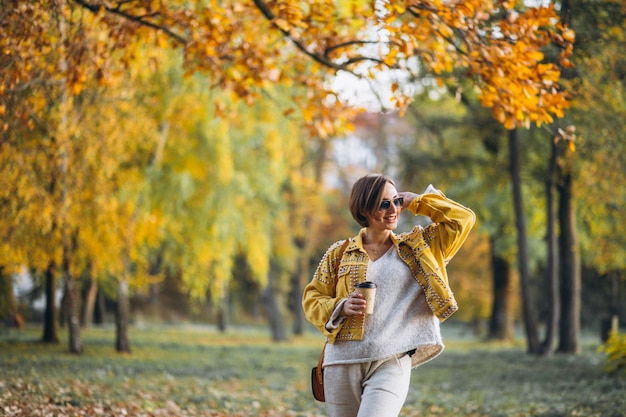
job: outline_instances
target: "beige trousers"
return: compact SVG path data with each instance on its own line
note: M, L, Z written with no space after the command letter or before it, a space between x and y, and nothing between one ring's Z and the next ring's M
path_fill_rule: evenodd
M406 399L410 382L411 372L411 359L409 355L403 354L388 359L364 363L328 366L324 368L324 387L327 411L328 417L397 417Z

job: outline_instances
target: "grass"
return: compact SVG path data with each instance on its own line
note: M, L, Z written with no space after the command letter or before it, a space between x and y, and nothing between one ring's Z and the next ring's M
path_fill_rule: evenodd
M85 352L79 356L68 354L66 338L60 345L44 345L38 342L41 330L33 328L0 336L0 416L277 416L308 417L324 415L324 405L313 400L309 386L310 369L316 362L323 342L320 335L311 334L278 344L272 343L265 329L238 329L222 334L211 328L190 326L131 329L132 354L118 355L113 349L114 329L92 329L83 333ZM448 346L439 358L414 370L409 394L402 416L506 417L529 416L550 417L590 416L603 417L626 417L626 378L610 377L603 371L604 355L597 352L597 341L587 340L581 355L540 358L526 355L522 344L485 344L473 339L444 333Z

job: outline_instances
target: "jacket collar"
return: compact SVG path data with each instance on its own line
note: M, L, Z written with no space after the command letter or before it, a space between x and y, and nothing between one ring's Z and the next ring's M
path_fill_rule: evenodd
M350 242L346 248L346 251L355 251L357 250L365 253L365 250L363 246L363 239L365 232L366 228L362 228L356 236L350 238ZM404 240L392 231L390 235L393 245L397 247Z

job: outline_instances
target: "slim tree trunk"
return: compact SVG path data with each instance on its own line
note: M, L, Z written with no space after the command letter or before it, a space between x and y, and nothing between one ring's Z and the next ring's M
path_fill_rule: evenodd
M93 320L94 315L94 311L98 290L98 285L97 280L91 277L88 283L88 288L85 297L83 308L82 322L81 323L84 328L89 328Z
M276 267L272 266L268 275L268 284L263 292L262 299L267 311L270 329L272 336L272 341L277 342L287 340L287 337L285 329L284 319L278 302L278 298L276 292L275 275L277 275Z
M147 305L150 317L156 318L160 316L163 317L160 313L161 309L160 294L160 288L158 283L151 283L148 290L149 294L148 305Z
M160 299L161 291L161 282L149 283L149 294L148 307L150 316L156 318L160 316L162 308ZM156 277L161 273L163 259L162 250L158 250L151 259L149 265L149 275Z
M82 353L83 349L80 330L80 321L79 314L80 308L79 295L79 283L77 279L71 275L70 268L70 251L73 246L68 243L65 247L63 253L63 272L65 279L65 296L67 304L69 347L69 352L76 354Z
M57 321L56 296L56 274L54 261L50 261L45 272L45 298L46 302L44 316L44 325L42 338L42 342L47 343L59 343Z
M559 203L560 247L561 285L560 289L561 299L561 319L559 333L559 344L557 352L562 353L575 354L579 352L580 314L580 289L581 285L580 260L575 221L575 210L573 200L573 180L572 175L569 170L562 177L562 184L559 190Z
M117 300L116 323L116 350L121 353L129 353L131 352L128 334L128 325L130 316L129 293L129 285L127 279L124 277L119 279L118 284Z
M559 260L561 285L560 289L561 303L561 316L559 330L559 344L556 352L574 354L579 352L580 314L580 293L581 283L580 260L575 219L575 210L573 196L573 178L571 165L571 160L567 160L565 169L561 173L561 181L559 185L559 202L558 213L560 229L559 244L560 249ZM572 0L562 0L560 13L562 22L566 25L571 25L572 9Z
M58 227L61 235L62 259L61 269L65 280L65 293L69 333L69 352L78 354L82 352L82 343L80 333L80 326L77 289L78 285L76 278L70 273L70 258L76 247L76 233L72 231L69 210L70 204L69 173L72 137L71 133L71 122L70 118L73 113L73 105L69 87L69 80L65 79L61 87L61 93L58 105L60 117L57 132L59 158L59 188ZM67 73L68 67L66 47L68 24L63 13L58 13L58 25L60 37L58 56L59 56L59 69L62 74ZM61 0L58 9L62 10L65 6L66 0Z
M217 310L217 316L218 328L221 333L226 332L229 326L230 310L230 301L229 292L226 284L223 289L222 294L218 301Z
M69 353L81 354L83 350L80 328L79 307L79 296L78 298L79 290L78 281L73 277L66 275L65 283L66 285L66 289L68 321L68 337Z
M62 292L62 296L61 298L57 316L58 318L58 324L60 328L64 329L68 320L67 296L67 292L64 287ZM64 281L61 281L61 285L63 285Z
M546 206L547 234L546 238L547 250L547 260L546 283L545 287L548 292L548 299L549 305L546 332L544 341L542 343L541 354L547 354L551 353L559 320L560 308L559 288L558 245L556 230L556 223L557 223L554 199L555 199L557 175L557 152L556 139L551 139L551 152L548 170L548 180L546 186Z
M14 291L13 278L11 274L5 272L5 268L0 265L0 318L4 319L4 324L6 329L11 327L20 328L23 326L23 320L18 311L18 306Z
M491 263L493 275L493 300L490 320L487 338L493 340L513 340L513 318L511 306L511 301L513 294L513 286L512 271L508 260L498 255L495 251L494 239L490 238Z
M304 323L305 321L304 312L301 306L302 293L305 280L308 274L308 256L300 256L298 266L292 275L292 280L291 278L292 285L291 294L294 324L293 327L294 334L299 335L303 334L304 330ZM302 249L301 245L297 245L301 250L302 254Z
M530 283L529 258L527 245L526 224L521 185L519 154L517 140L517 130L509 130L509 167L512 185L514 211L517 234L517 242L518 250L517 254L518 266L520 277L520 284L522 299L522 306L525 332L527 341L527 352L531 354L536 354L540 352L540 347L538 339L536 318L534 312L534 306Z
M613 332L619 332L619 294L620 270L614 270L608 273L611 278L611 301L609 309L609 313L611 322L610 331ZM602 341L605 343L606 339Z
M101 290L97 292L96 301L96 307L94 313L94 324L99 325L104 324L105 317L106 313L106 305L105 296Z

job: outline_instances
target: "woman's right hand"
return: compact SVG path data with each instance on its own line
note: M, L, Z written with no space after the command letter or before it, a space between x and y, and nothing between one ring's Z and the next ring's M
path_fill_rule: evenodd
M349 296L343 305L342 312L342 316L361 315L364 313L366 306L366 301L360 293L353 292Z
M402 192L398 193L398 196L403 198L403 203L402 208L407 208L414 199L419 197L419 194L418 194L411 192Z

